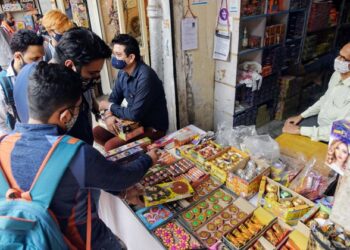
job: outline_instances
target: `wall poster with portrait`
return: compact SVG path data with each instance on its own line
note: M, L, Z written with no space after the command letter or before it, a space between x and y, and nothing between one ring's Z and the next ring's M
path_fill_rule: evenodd
M68 16L72 16L72 18L75 24L80 27L90 28L90 21L88 11L88 7L86 1L87 0L71 0L69 1L65 1L65 6L66 12Z
M340 120L333 123L331 135L330 136L328 148L326 160L326 164L331 168L338 173L343 176L346 171L350 171L350 122L345 120Z

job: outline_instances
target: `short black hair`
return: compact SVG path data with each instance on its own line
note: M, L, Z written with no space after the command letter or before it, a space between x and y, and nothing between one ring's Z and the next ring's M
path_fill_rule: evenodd
M16 32L13 36L10 42L10 46L12 53L19 52L25 52L28 48L30 46L43 46L44 40L42 36L41 35L37 35L34 31L30 30L24 30L24 29Z
M134 54L135 56L136 61L140 61L141 57L140 52L139 45L136 39L133 37L127 34L119 34L113 38L112 43L113 47L115 44L124 45L125 47L125 51L124 51L127 56L131 55L129 54Z
M29 116L32 118L40 121L46 123L55 111L56 112L59 108L74 106L78 101L81 96L82 82L80 76L71 69L63 65L52 63L49 64L43 61L38 63L29 81L28 90Z
M66 32L65 32L57 45L55 49L56 51L54 59L58 63L63 64L67 60L72 60L76 66L83 66L90 63L95 60L100 59L106 59L111 57L111 50L107 44L98 36L93 32L85 28L78 27L80 28L72 28Z

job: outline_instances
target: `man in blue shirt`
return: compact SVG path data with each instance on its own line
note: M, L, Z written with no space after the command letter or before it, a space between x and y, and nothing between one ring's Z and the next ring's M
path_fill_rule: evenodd
M111 50L101 38L91 31L83 28L74 28L64 33L57 46L55 56L52 62L60 64L70 68L79 73L83 81L82 94L82 106L76 123L68 132L68 134L78 138L92 145L93 144L92 123L91 111L98 112L98 105L94 98L93 87L95 83L100 77L100 72L103 66L105 59L110 58L111 54ZM18 76L16 82L14 89L14 97L19 117L22 123L27 123L29 116L28 112L27 89L29 79L36 65L31 64L24 67Z
M169 125L165 94L162 81L158 77L154 70L143 62L142 62L138 43L136 39L126 34L120 34L112 40L113 47L112 66L119 70L116 82L108 101L101 101L99 104L99 110L107 110L111 115L105 121L109 131L106 130L101 127L94 128L94 137L96 142L104 146L106 151L118 147L126 142L115 136L116 131L115 126L117 117L122 119L135 121L140 123L144 127L145 132L142 136L134 138L134 140L147 136L154 141L165 135ZM127 102L127 107L122 107L121 104L125 98Z
M20 192L28 191L41 165L52 146L57 142L62 134L73 126L78 116L82 101L81 92L81 81L79 75L63 65L40 62L34 71L28 87L29 119L28 124L17 123L14 133L4 138L0 144L0 161L4 164L0 167L8 179L14 180ZM60 229L73 246L79 249L86 249L87 201L88 197L87 190L92 189L102 189L109 192L118 193L122 192L139 181L147 171L151 165L157 161L157 156L154 151L148 153L129 163L122 165L107 160L95 149L84 142L71 161L58 186L49 208L56 216ZM96 206L92 202L92 241L91 249L121 249L121 245L111 231L98 216Z

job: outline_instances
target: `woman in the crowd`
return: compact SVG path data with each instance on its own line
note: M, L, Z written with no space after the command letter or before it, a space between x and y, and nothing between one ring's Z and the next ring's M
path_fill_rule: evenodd
M45 44L45 56L44 60L46 61L50 61L54 56L55 52L55 48L57 44L65 32L74 27L73 23L69 20L68 16L59 10L51 10L44 15L42 19L42 25L44 29L45 29L49 36L46 41Z

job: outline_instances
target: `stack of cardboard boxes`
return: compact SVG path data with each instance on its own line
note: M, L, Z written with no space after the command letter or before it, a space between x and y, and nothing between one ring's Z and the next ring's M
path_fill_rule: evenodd
M303 79L302 78L298 78L294 76L284 76L280 77L280 93L279 100L275 117L276 120L283 120L287 118L292 115L296 114L298 110L299 101L301 88L301 83L299 82Z

